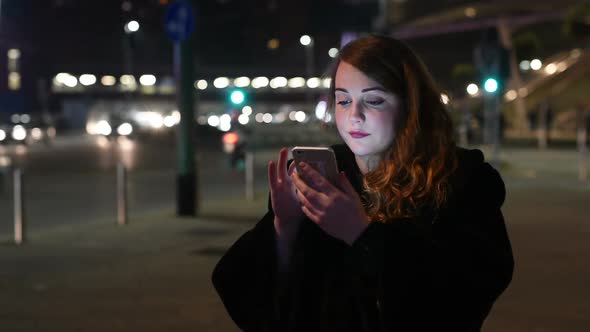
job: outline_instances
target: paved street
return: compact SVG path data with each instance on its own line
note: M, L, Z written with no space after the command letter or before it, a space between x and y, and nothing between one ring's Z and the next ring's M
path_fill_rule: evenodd
M31 232L29 243L22 247L13 246L8 236L3 237L0 249L0 331L236 331L213 290L210 281L211 270L222 253L237 237L254 224L265 208L266 194L261 189L255 202L246 202L237 190L226 197L226 201L204 200L200 218L175 218L170 208L135 217L127 227L116 227L113 222L95 221ZM494 308L484 327L483 332L583 332L590 328L590 287L586 284L590 277L590 222L590 184L581 184L576 179L576 153L552 150L545 152L523 149L510 149L503 152L502 173L507 183L508 193L504 211L516 258L516 268L513 283ZM273 150L260 154L260 160L274 156Z

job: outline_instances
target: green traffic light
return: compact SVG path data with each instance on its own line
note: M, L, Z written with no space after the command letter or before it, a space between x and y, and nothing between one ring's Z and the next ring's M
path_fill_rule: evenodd
M487 78L484 84L484 90L489 93L493 93L497 92L498 88L498 82L496 79L492 78Z
M233 104L238 105L242 104L245 100L245 95L242 91L238 90L235 90L231 92L230 96L230 100Z

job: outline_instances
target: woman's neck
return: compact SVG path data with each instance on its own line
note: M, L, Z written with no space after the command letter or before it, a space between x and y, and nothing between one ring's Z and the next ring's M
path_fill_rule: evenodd
M362 174L364 175L369 172L375 169L378 165L380 160L379 156L372 155L368 156L361 156L355 155L355 159L358 167Z

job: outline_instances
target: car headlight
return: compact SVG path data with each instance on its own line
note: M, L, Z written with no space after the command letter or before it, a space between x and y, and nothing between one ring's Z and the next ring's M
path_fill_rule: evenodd
M27 135L26 129L21 125L17 125L13 128L12 133L12 138L16 140L21 141L25 139Z
M98 133L99 134L106 136L110 135L112 131L112 129L108 122L105 120L100 120L96 125L96 130Z
M119 125L117 129L118 134L122 136L126 136L130 135L133 131L133 127L128 123L124 123L120 125Z

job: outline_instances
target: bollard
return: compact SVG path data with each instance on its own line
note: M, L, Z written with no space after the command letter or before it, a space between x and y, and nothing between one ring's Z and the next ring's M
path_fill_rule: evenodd
M577 136L579 155L579 180L582 182L586 182L588 179L588 157L587 134L587 129L584 127L578 129Z
M15 169L13 174L14 182L14 239L16 244L20 245L26 240L25 227L24 203L23 196L23 172L19 168Z
M246 198L249 202L254 200L254 156L253 152L249 151L245 155L245 186Z
M117 221L118 225L126 225L128 221L127 204L127 172L125 166L121 161L117 165Z

